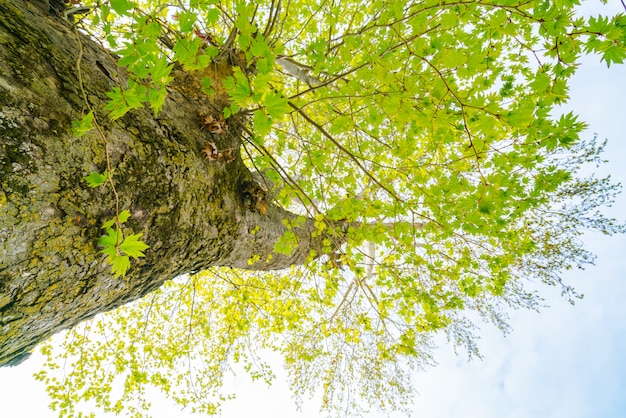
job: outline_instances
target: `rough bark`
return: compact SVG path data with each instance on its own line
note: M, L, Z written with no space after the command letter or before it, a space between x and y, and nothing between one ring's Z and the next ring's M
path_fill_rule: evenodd
M84 90L107 136L121 208L130 208L129 233L143 233L143 239L150 247L145 257L134 262L125 278L113 278L97 243L103 221L114 215L114 199L108 187L89 189L83 179L86 173L105 170L105 147L100 137L92 131L79 139L71 134L71 121L79 119L85 108L77 73L78 42L70 24L57 16L45 15L37 5L19 0L0 0L0 365L16 363L39 342L98 313L121 306L148 293L175 276L216 266L250 268L247 262L255 253L263 257L271 253L275 242L285 231L283 220L296 216L271 205L263 215L245 205L242 188L253 178L239 157L240 127L233 123L226 135L213 135L200 127L195 111L206 105L202 99L173 91L157 118L147 109L135 110L113 123L102 110L108 91L117 84L114 74L118 72L109 53L82 35L82 58L80 62ZM319 249L323 237L311 238L312 220L295 229L301 243L290 256L275 254L269 263L259 262L251 268L276 269L303 262L311 247ZM214 141L218 147L236 149L234 162L206 161L200 152L205 141Z

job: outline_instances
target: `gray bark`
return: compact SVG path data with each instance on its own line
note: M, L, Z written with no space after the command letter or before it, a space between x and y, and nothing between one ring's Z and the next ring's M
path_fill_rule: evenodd
M172 91L162 111L155 118L150 109L135 110L113 123L103 111L107 91L117 84L114 74L119 71L108 53L85 37L81 37L82 48L81 73L86 95L106 133L121 207L133 213L127 224L129 233L143 233L143 240L150 246L145 257L133 262L125 278L113 278L97 243L102 223L114 215L114 199L109 187L89 189L82 177L93 171L103 172L106 167L103 141L93 131L78 139L71 132L71 121L79 119L84 108L77 70L78 42L70 24L55 16L47 15L36 5L17 0L0 0L0 365L16 364L39 342L98 313L113 309L147 294L175 276L216 266L243 268L276 269L303 262L310 249L320 250L322 237L311 238L312 220L307 220L295 230L300 244L290 256L275 254L270 263L260 262L250 267L246 261L257 253L264 260L286 228L282 221L296 216L272 205L263 214L246 206L243 188L253 178L239 157L240 127L231 122L227 134L213 135L199 126L195 110L207 108L206 98L181 94L182 89ZM214 142L220 149L234 148L234 161L207 161L200 152L205 141Z

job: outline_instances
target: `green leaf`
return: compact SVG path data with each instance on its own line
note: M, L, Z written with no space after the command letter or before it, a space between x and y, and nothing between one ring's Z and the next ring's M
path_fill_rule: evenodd
M253 115L253 120L255 131L258 135L262 137L266 135L270 130L272 125L272 121L262 109L257 109Z
M113 228L109 227L115 222L115 218L105 223L106 229L106 234L101 237L98 242L103 248L100 252L107 255L106 261L112 266L112 272L116 277L125 275L130 266L129 256L136 258L145 256L143 251L150 247L140 240L141 234L136 234L128 236L124 238L122 232L118 227ZM131 214L127 211L122 211L119 216L120 223L125 222Z
M110 3L112 9L118 14L122 16L127 16L131 14L127 13L137 5L133 2L128 0L111 0Z
M215 8L210 8L206 13L204 17L205 23L210 26L218 22L221 15L219 9Z
M117 255L119 256L107 257L107 261L112 267L112 272L115 277L125 276L130 267L130 260L128 256L121 256Z
M105 247L100 251L100 252L110 257L114 257L118 256L119 253L117 247L114 245L110 245Z
M116 218L112 218L105 222L103 224L101 228L104 229L110 228L115 222L116 220Z
M131 215L130 211L126 209L126 210L121 211L118 216L119 221L120 223L124 223L128 220Z
M167 96L167 92L166 88L161 88L157 89L150 89L148 96L150 106L153 110L155 117L161 109L165 102Z
M209 77L203 77L201 82L202 86L202 92L205 94L209 96L213 95L215 91L213 87L212 86L212 79Z
M205 62L199 62L200 58L207 56L200 53L200 49L203 45L202 39L195 37L190 40L183 38L178 39L176 44L174 45L173 49L175 60L181 64L185 70L202 69L206 67ZM215 53L215 48L208 48L213 54Z
M139 239L142 234L135 234L126 237L120 246L121 250L128 255L135 258L139 257L143 257L146 255L142 252L150 247L140 240Z
M626 48L622 45L614 45L607 48L604 52L602 59L607 63L607 67L610 67L611 63L622 64L626 58Z
M270 91L263 100L267 113L273 118L271 119L278 121L282 119L285 114L289 112L291 108L288 103L288 100L279 93L272 91Z
M112 91L107 93L107 95L110 99L110 100L105 107L105 109L109 110L111 119L115 120L125 115L131 108L127 104L123 98L121 89L119 87L115 87Z
M162 28L161 24L158 23L153 21L146 24L145 26L141 27L140 31L143 36L147 38L156 39L161 35Z
M181 33L189 33L194 29L194 25L197 19L197 14L192 12L182 12L177 15L180 29Z
M83 136L87 132L93 129L93 124L94 116L93 111L91 111L85 115L78 121L72 121L72 130L73 134L79 138Z
M272 73L259 73L254 79L254 86L255 94L264 94L269 91L270 91L271 87Z
M129 80L128 89L124 91L124 98L130 109L140 108L142 106L143 102L147 100L147 87L132 80Z
M263 58L271 58L273 55L271 49L266 40L261 34L252 39L250 48L250 52L254 57Z
M109 253L112 249L117 251L117 247L122 239L122 232L117 227L113 228L107 227L106 230L106 235L101 236L98 243L105 248L102 252Z
M523 128L527 126L532 122L533 118L533 109L528 107L518 109L509 111L507 115L506 114L506 119L511 126L517 128Z
M84 177L89 186L89 187L94 188L99 186L105 183L108 177L108 173L106 170L101 174L97 172L92 172L88 175Z
M153 82L160 85L164 85L170 82L171 80L170 74L174 66L170 63L169 66L165 57L161 57L156 63L154 63L150 71L151 73L151 78Z
M298 244L298 239L294 232L288 229L276 242L274 245L274 252L281 254L288 255L292 254L295 249L297 248Z
M131 215L129 210L122 210L124 211L120 212L118 216L108 220L108 221L104 222L102 228L105 229L109 228L118 222L121 224L127 221L130 216Z
M239 67L236 67L233 72L233 76L228 77L224 82L224 86L229 94L234 103L238 104L241 107L247 107L248 102L251 95L251 88L248 80L246 76Z
M247 37L256 32L256 28L251 24L251 17L255 10L252 2L244 1L235 1L236 19L236 25L239 31L241 36Z

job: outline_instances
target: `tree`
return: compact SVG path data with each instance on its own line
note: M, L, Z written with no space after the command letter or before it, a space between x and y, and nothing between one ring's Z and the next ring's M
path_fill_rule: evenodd
M581 234L590 227L611 234L625 229L599 212L620 189L608 179L576 175L583 164L600 162L601 145L578 137L585 125L572 114L559 115L556 106L567 100L567 84L582 53L599 53L609 66L625 59L626 16L579 18L575 14L576 1L376 1L368 2L196 1L181 3L115 0L67 10L64 4L1 0L0 209L0 363L17 364L38 344L59 330L71 328L60 356L74 362L61 380L54 372L59 353L44 343L50 367L37 376L47 384L55 408L74 417L80 400L91 400L106 411L139 415L147 408L146 387L154 386L178 403L199 412L214 413L227 396L219 390L223 375L233 362L242 364L256 378L271 380L271 369L260 359L264 349L283 355L297 397L321 387L324 408L402 408L411 389L409 371L429 363L433 335L444 332L453 344L479 356L472 334L477 317L506 330L507 307L538 308L541 296L525 289L528 279L559 286L571 301L578 294L559 278L562 271L594 261L579 243ZM124 382L122 395L111 394L116 382Z

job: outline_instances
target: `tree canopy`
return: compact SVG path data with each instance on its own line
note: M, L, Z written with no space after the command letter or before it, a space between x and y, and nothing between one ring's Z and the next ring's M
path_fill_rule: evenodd
M68 331L62 346L44 345L49 365L37 377L46 383L54 407L63 416L77 416L82 401L92 401L105 411L141 416L149 409L148 387L156 388L178 404L200 413L213 414L229 396L220 385L233 364L240 364L253 378L272 381L272 369L263 359L263 352L274 351L283 356L295 397L321 390L324 410L357 414L369 408L404 409L411 394L411 371L432 363L432 336L443 332L454 346L480 356L472 333L481 320L506 330L506 309L539 307L542 298L527 286L536 281L558 286L572 302L579 295L560 279L564 271L591 263L594 257L581 246L581 235L590 228L609 234L625 231L623 226L599 212L620 189L607 178L583 178L577 173L584 164L601 162L602 144L579 136L586 125L573 113L561 114L557 107L568 100L568 83L582 54L597 54L610 67L626 59L626 15L582 17L575 12L579 1L505 0L338 1L332 0L196 0L176 2L157 0L109 0L84 3L88 10L66 12L80 30L109 48L120 81L105 109L84 109L85 118L75 124L77 136L98 126L104 116L115 120L149 105L156 118L170 90L206 97L216 113L197 112L200 125L216 136L228 131L241 137L241 150L220 149L213 141L204 149L206 160L226 164L240 155L255 175L264 197L248 196L250 209L263 215L272 204L297 215L285 220L286 231L268 254L254 254L244 268L218 267L177 278L140 300ZM122 236L127 215L122 206L105 227L100 243L118 278L134 266L129 258L150 251L137 235ZM313 219L312 235L324 236L323 246L309 249L307 260L288 269L271 270L271 258L294 251L301 244L293 229ZM88 175L85 187L115 187L121 168ZM70 359L62 374L54 371Z

